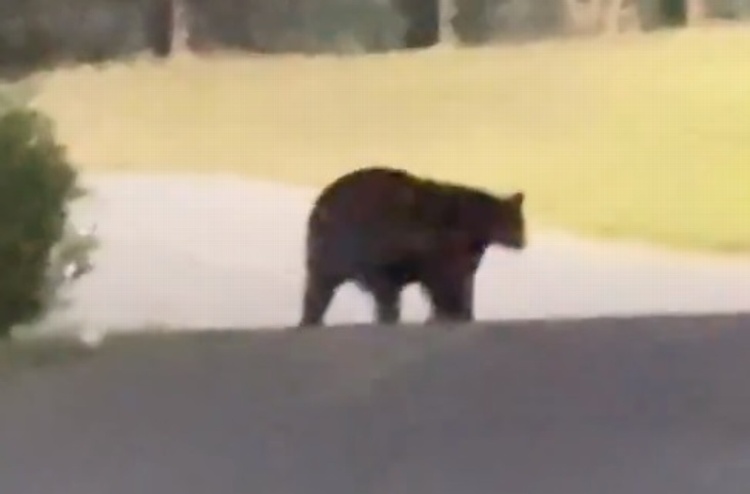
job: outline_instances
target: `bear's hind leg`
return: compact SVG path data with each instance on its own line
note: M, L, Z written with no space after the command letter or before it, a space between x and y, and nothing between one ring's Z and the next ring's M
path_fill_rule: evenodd
M468 274L461 277L439 278L434 278L423 283L423 287L431 303L432 313L429 322L433 323L442 322L470 322L474 320L474 274Z
M399 322L401 317L401 295L402 287L386 276L379 276L377 277L370 277L364 285L366 289L372 296L374 300L375 310L374 318L378 324L395 324Z
M319 326L323 325L324 316L338 288L344 281L338 277L328 276L318 273L308 272L305 283L302 316L298 326L301 328L313 326Z

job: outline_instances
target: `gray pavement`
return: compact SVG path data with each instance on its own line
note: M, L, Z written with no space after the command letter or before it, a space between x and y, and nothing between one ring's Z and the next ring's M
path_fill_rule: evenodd
M0 491L4 494L247 494L456 494L746 494L750 481L750 359L750 317L727 316L555 322L499 323L456 328L339 327L317 332L209 332L178 335L123 336L111 338L97 351L42 352L35 343L16 353L16 363L0 372Z
M747 494L750 480L750 359L750 262L673 255L634 245L605 246L535 229L530 250L520 255L493 250L479 273L478 317L499 320L462 327L381 327L349 324L369 321L370 301L350 286L338 294L329 320L342 326L304 333L261 330L282 328L296 321L300 302L303 223L313 192L222 178L90 177L96 194L75 209L78 223L97 222L103 241L93 272L76 285L68 321L85 328L126 331L145 326L186 330L188 334L115 334L94 350L68 340L33 341L0 347L0 494L456 494ZM426 306L416 289L407 292L406 315L411 322L426 317Z

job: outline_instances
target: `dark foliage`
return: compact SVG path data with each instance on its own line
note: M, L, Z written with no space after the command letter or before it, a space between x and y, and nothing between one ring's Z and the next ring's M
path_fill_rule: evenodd
M31 70L64 62L81 62L94 63L132 54L148 48L150 40L147 32L151 0L0 0L0 65L3 69L20 68Z
M79 192L76 187L76 172L67 162L64 148L55 141L49 119L34 111L17 109L0 116L0 337L7 336L12 326L31 321L43 311L43 291L51 249L60 240L67 217L66 203Z
M226 47L262 53L298 52L309 53L360 51L371 52L432 46L438 39L438 0L181 0L187 6L191 48L198 50ZM149 51L161 56L169 56L172 33L171 0L0 0L0 67L6 72L21 66L30 70L63 62L99 62ZM456 0L457 13L452 23L459 39L465 43L481 43L509 38L537 38L561 34L565 23L564 0ZM684 13L684 0L637 0L645 28L651 29L677 22ZM750 0L706 0L709 16L728 18L748 17Z

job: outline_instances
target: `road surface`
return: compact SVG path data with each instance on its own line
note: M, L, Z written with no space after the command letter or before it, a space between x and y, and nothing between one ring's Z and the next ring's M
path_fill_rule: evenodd
M15 354L16 363L0 371L0 491L4 494L229 494L246 493L269 494L499 494L746 494L750 485L750 358L750 315L742 317L611 319L559 322L508 322L457 328L339 327L317 332L220 332L114 337L96 351L43 352L32 346Z
M94 351L62 342L27 342L19 348L0 347L0 494L353 494L636 494L746 494L750 485L750 313L750 263L675 256L636 246L607 246L534 230L528 251L518 256L498 249L490 254L479 272L478 317L499 321L452 328L346 326L369 320L370 302L353 288L343 289L328 320L343 326L305 333L256 330L284 328L297 320L300 302L303 224L313 192L221 178L132 178L94 178L95 195L75 210L78 223L97 222L104 243L95 258L95 271L76 285L68 318L76 327L125 331L147 326L185 331L189 334L113 335ZM407 293L406 316L411 322L426 317L426 306L415 289Z

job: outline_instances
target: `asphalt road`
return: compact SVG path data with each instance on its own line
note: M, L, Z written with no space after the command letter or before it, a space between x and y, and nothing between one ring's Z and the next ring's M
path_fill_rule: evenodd
M0 368L0 494L317 494L497 494L746 494L750 485L750 317L731 316L512 322L451 328L344 326L316 332L216 332L115 337L95 351L53 349L41 343L2 353L5 365Z
M314 192L222 178L133 176L88 178L95 194L74 211L78 223L97 222L102 243L93 272L73 287L70 311L42 328L50 332L67 321L80 330L128 331L146 326L189 331L185 334L109 336L97 351L47 341L0 349L0 494L457 494L746 494L750 485L750 362L750 263L673 255L633 245L605 246L532 228L531 247L520 256L497 249L489 253L479 272L476 311L479 319L503 321L456 328L346 326L302 334L277 330L296 321L300 307L303 224ZM328 321L343 325L370 320L370 300L346 286L335 299ZM428 309L415 289L405 294L405 319L419 322ZM245 328L257 331L203 331L211 327ZM745 316L700 316L717 312L749 314Z

